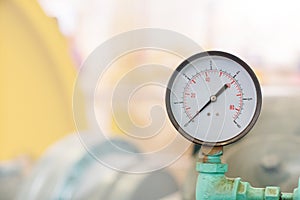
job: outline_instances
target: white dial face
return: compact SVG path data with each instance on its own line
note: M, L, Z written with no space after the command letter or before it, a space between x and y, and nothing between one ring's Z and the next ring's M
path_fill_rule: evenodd
M259 84L255 75L248 65L238 58L230 54L216 51L211 51L198 54L188 59L179 66L173 74L170 80L167 91L166 100L168 113L171 120L176 129L187 138L196 143L202 144L205 143L213 145L224 145L236 141L247 133L253 126L259 114L261 107L261 93Z

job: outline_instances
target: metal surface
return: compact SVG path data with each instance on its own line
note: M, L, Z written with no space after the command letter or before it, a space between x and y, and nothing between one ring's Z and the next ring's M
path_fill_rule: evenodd
M227 178L225 174L228 168L227 164L221 163L222 152L220 151L216 153L211 155L204 155L208 157L205 162L198 162L196 168L199 173L196 189L196 200L221 200L219 199L228 200L240 200L244 199L251 200L290 200L300 200L300 187L296 188L293 193L282 193L279 187L272 186L268 186L265 188L256 188L251 186L248 182L244 182L239 178ZM300 185L300 179L299 182Z
M89 154L83 147L79 140L78 136L75 134L67 137L53 145L38 162L32 172L32 173L24 183L20 193L19 192L18 199L23 200L52 200L79 199L96 200L100 199L111 200L145 200L162 199L178 192L178 186L176 181L172 174L165 170L144 174L133 174L123 173L105 166L100 163ZM135 146L130 143L119 138L105 141L100 141L86 133L85 135L93 145L94 151L118 162L124 167L135 168L139 162L143 162L143 160L129 158L109 148L109 143L113 141L120 148L129 150L138 153L139 151Z

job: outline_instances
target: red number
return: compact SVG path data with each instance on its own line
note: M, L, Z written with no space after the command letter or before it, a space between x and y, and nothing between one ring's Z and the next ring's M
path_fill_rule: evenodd
M191 93L191 98L195 98L196 94L195 93Z
M229 108L230 110L234 110L235 108L235 106L234 105L230 105Z

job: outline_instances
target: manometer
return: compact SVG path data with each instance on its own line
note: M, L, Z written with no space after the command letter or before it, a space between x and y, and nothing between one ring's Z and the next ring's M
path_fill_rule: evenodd
M261 109L262 99L260 86L257 77L250 67L243 61L237 57L231 54L219 51L207 51L192 56L181 63L171 76L166 93L166 102L167 112L170 119L175 128L185 137L194 143L215 146L222 146L236 141L246 135L255 123L259 115Z

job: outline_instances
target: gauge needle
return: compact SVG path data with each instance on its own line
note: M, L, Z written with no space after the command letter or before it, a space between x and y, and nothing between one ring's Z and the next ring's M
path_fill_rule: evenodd
M207 103L192 117L188 122L184 124L184 128L185 127L199 115L200 113L201 112L211 103L216 101L218 96L224 92L228 87L227 83L226 85L225 83L218 91L215 95L212 95Z

